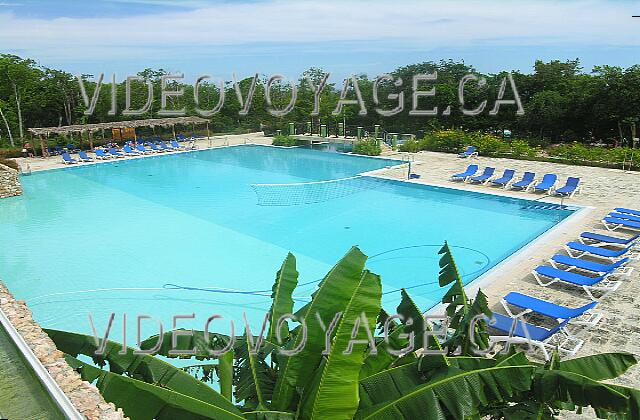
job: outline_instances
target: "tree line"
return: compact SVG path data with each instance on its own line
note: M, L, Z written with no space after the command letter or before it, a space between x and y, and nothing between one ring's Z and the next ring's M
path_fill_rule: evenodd
M270 113L266 95L267 76L258 76L248 114L240 115L254 81L253 76L240 80L237 87L232 81L207 81L199 85L197 103L194 97L194 84L175 80L167 84L166 89L183 91L183 95L167 97L167 107L171 109L185 108L187 115L197 115L196 109L215 109L224 93L224 106L210 118L214 132L233 132L286 129L289 122L327 124L332 135L341 121L349 127L362 126L371 131L376 123L389 132L421 134L427 131L450 128L496 133L508 130L518 137L540 145L575 141L616 145L631 145L640 116L640 64L626 68L604 65L585 71L577 60L535 61L532 73L510 72L525 114L518 115L516 106L502 106L497 115L490 115L490 110L500 94L501 85L508 73L484 74L467 64L454 61L426 62L404 66L389 72L390 78L377 85L379 108L392 109L402 100L402 111L388 118L374 111L376 79L360 73L345 86L330 79L320 94L319 112L314 116L314 87L320 85L326 74L322 69L311 68L295 79L296 93L295 107L285 116L275 116ZM122 115L126 105L126 80L117 81L114 87L106 75L93 114L88 116L78 80L71 73L41 66L33 60L7 54L0 54L0 147L19 146L28 139L27 128L116 121L137 118L160 118L162 77L170 73L162 69L144 69L136 75L141 79L131 81L131 109L143 108L147 99L147 82L153 86L153 98L149 111L142 116ZM435 90L435 95L418 98L419 109L439 109L434 115L410 115L414 105L412 78L419 74L437 74L437 79L420 83L419 91ZM271 108L284 109L292 99L292 85L285 81L271 84L270 94ZM459 97L460 81L470 73L478 78L465 84L464 109L478 108L485 99L490 104L479 115L464 115ZM343 106L338 115L333 115L341 98L356 99L356 92L360 95L367 111L364 116L358 104ZM97 77L83 74L82 78L89 99L95 93ZM513 99L515 93L507 82L504 99ZM112 116L112 89L116 92L116 114Z

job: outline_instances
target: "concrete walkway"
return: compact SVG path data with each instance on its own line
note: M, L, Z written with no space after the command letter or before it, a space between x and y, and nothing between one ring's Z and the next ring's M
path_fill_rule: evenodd
M415 154L408 154L416 160L411 172L421 175L420 179L409 181L449 187L453 186L479 192L507 194L514 197L534 199L539 198L540 194L507 191L497 188L449 181L449 175L464 171L469 163L479 164L481 169L485 166L493 166L500 175L505 168L517 169L516 177L525 171L532 171L538 174L557 173L563 185L567 176L579 176L584 184L583 193L564 200L565 204L573 204L592 207L583 213L575 223L568 223L556 228L551 236L545 237L545 242L529 247L516 261L501 268L500 272L491 275L487 286L483 286L482 290L488 297L493 311L505 313L499 302L500 298L512 290L573 307L589 302L585 293L576 287L563 287L556 284L546 287L539 286L530 272L537 266L546 263L554 253L563 253L562 246L569 241L577 239L580 233L586 230L620 236L629 236L638 232L621 230L614 233L605 230L601 221L602 217L616 207L640 208L640 172L626 172L621 170L494 158L483 157L468 159L459 159L456 155L430 152L420 152ZM607 352L629 352L640 356L640 299L640 262L634 261L631 265L637 267L630 278L623 278L623 284L616 292L609 295L598 305L597 310L604 313L604 317L596 327L588 331L578 331L578 336L586 341L578 356ZM634 367L616 383L640 387L640 368ZM386 170L383 175L406 180L407 167ZM408 157L406 153L388 153L388 157ZM550 198L546 201L560 203L559 198Z

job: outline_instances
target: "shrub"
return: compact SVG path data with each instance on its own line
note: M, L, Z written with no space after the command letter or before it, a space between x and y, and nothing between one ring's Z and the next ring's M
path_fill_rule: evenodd
M448 129L450 130L440 130L425 134L425 137L420 142L420 146L422 150L426 150L442 152L458 152L469 142L469 136L464 131L460 130Z
M276 135L273 139L273 140L272 144L276 146L292 147L297 145L297 139L292 137L281 135Z
M2 148L4 149L0 149L0 158L13 158L22 157L22 149L20 148Z
M381 154L381 148L379 142L375 139L367 139L358 141L354 144L353 153L358 154L372 156L377 156Z
M0 157L0 164L7 166L16 170L19 170L19 166L17 162L13 160L9 159L5 159Z
M517 158L520 157L525 157L532 158L537 156L540 149L533 147L526 141L518 139L514 139L510 144L510 152L512 156Z
M398 150L402 152L406 152L415 153L423 149L418 141L414 140L409 140L399 146Z
M490 134L480 134L482 135L473 136L476 138L469 144L472 144L478 148L478 154L485 156L497 156L508 153L510 150L510 145L501 138Z

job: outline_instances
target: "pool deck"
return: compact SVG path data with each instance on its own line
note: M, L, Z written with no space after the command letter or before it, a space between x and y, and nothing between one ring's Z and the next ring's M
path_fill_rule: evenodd
M520 198L537 199L541 194L506 191L500 188L449 181L450 174L464 171L470 163L495 167L497 174L508 168L517 170L516 177L526 171L532 171L538 174L555 173L559 175L559 183L563 185L567 176L579 176L585 186L582 193L563 201L564 203L588 207L543 236L542 240L527 247L481 279L483 292L488 296L491 308L497 312L505 313L499 299L511 291L516 291L572 307L588 303L589 299L583 291L576 287L563 287L557 283L547 287L539 286L530 272L537 266L546 263L554 253L563 253L563 245L569 241L578 239L580 233L587 230L616 236L630 236L635 231L619 230L613 233L606 230L601 222L602 217L616 207L640 208L640 172L626 172L622 170L486 157L462 159L453 154L419 152L411 155L415 161L412 165L412 172L421 175L419 179L407 182L423 183L488 193L495 193ZM596 309L605 315L597 326L588 331L581 331L576 334L586 342L577 356L607 352L629 352L640 356L640 302L637 298L640 294L640 262L636 260L630 264L636 267L630 278L623 278L620 288L603 299ZM625 385L640 387L640 368L634 367L616 382ZM406 179L408 170L405 166L384 171L381 175L398 179ZM390 153L386 157L407 157L406 153ZM559 198L551 197L545 201L559 203ZM470 234L474 226L470 224Z
M245 144L261 144L270 145L272 141L271 137L266 137L261 133L249 133L251 134L213 136L196 140L197 149L199 150ZM20 165L23 171L28 167L32 171L37 171L53 169L71 166L83 166L97 164L104 162L114 161L116 159L102 160L96 160L91 163L83 163L67 165L63 164L60 156L53 156L45 158L38 157L36 158L19 158L15 159ZM117 160L142 159L149 156L169 154L184 153L189 151L177 152L171 152L138 156L127 156ZM88 156L93 157L92 152Z
M479 279L483 291L488 297L493 310L504 313L498 300L510 291L517 291L568 306L578 306L588 302L587 296L581 289L554 284L548 287L538 286L530 271L540 264L545 264L553 254L562 252L562 245L571 240L576 240L581 232L587 230L608 234L600 221L604 215L616 207L640 208L640 172L626 172L622 170L496 158L479 157L470 159L460 159L452 154L421 152L413 154L390 152L385 152L383 157L394 158L405 158L410 155L413 159L412 172L420 175L420 179L406 181L537 200L543 195L523 192L511 192L498 188L448 181L450 175L464 170L468 164L474 163L480 166L494 166L497 174L508 168L517 170L517 176L526 170L535 172L540 175L544 173L555 173L559 175L559 184L563 184L567 176L577 176L581 178L584 186L582 193L564 200L564 204L576 204L585 208L554 229ZM596 309L605 315L597 326L588 331L581 331L577 334L586 341L578 355L623 351L640 355L640 302L636 298L640 293L640 262L634 261L636 269L630 278L623 278L622 286L602 301ZM244 144L271 144L271 138L265 137L260 132L240 135L213 136L209 139L197 140L198 149ZM33 171L64 167L59 156L45 159L17 159L23 167L27 162ZM406 180L407 170L406 165L376 172L381 176ZM640 387L640 369L634 368L616 382ZM628 236L634 232L620 230L613 235ZM559 203L559 198L550 197L544 201ZM474 224L470 224L470 234Z

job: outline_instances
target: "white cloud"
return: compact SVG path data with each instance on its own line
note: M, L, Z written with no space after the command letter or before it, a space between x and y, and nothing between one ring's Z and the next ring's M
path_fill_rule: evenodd
M237 46L239 53L249 44L264 43L281 46L322 43L329 49L336 43L347 43L368 48L379 44L391 49L419 49L425 51L436 48L481 46L528 45L594 45L636 46L640 44L636 21L630 17L640 11L632 2L584 1L545 1L527 0L515 2L437 1L419 1L369 2L332 0L320 2L279 0L270 2L205 4L195 10L127 17L124 5L122 17L37 19L0 12L0 43L4 50L14 50L35 58L62 60L100 59L104 60L158 58L158 54L174 55L184 51L211 50L227 46ZM172 1L152 0L136 0L167 4Z

